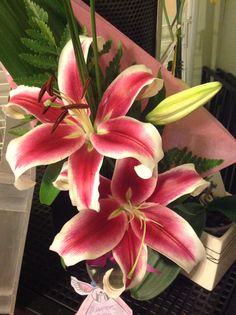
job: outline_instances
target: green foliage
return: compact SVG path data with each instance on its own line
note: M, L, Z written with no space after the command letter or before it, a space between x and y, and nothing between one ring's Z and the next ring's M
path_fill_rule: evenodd
M171 261L165 257L150 249L149 248L148 255L148 264L153 267L158 271L156 272L147 272L141 284L130 290L131 291L131 295L134 299L141 300L147 300L151 299L155 297L165 290L175 279L180 272L181 268Z
M23 53L19 56L26 62L27 62L35 67L40 68L38 69L52 70L53 74L54 73L57 66L57 64L54 57L49 56L32 54L24 53Z
M58 49L58 53L62 53L61 52L66 43L69 41L70 37L70 33L69 29L68 24L67 24L62 33L60 40Z
M159 103L165 99L166 95L166 91L164 85L163 88L154 96L150 98L149 99L148 103L143 112L141 117L142 121L146 121L145 120L146 115L154 109Z
M98 55L101 56L108 53L110 51L112 44L112 40L110 39L106 41L103 46L102 50L98 52Z
M52 183L55 181L59 174L62 167L64 161L60 161L60 162L55 163L48 166L46 170L42 179L40 188L39 197L41 203L47 205L51 205L52 203L60 192L56 187L54 187Z
M188 163L193 163L195 166L197 172L201 174L221 164L222 164L223 160L217 159L208 159L200 157L193 155L191 151L189 151L186 147L182 149L176 148L170 149L170 150L166 152L164 157L160 162L159 164L161 172L167 171L168 170L173 167L183 164Z
M112 60L106 69L105 75L105 79L104 84L105 82L105 88L107 88L113 80L117 77L120 72L120 64L121 58L123 54L122 44L120 42L118 45L117 52Z
M232 222L236 222L236 195L231 195L233 196L227 196L215 199L207 205L207 210L210 211L218 211L222 213L229 218Z

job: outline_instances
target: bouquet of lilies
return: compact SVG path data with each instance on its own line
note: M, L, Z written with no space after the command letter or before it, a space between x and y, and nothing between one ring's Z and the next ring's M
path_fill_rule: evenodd
M64 1L71 39L66 43L60 53L57 76L50 76L41 87L18 86L10 92L10 99L4 110L8 116L23 120L30 116L35 119L31 130L11 141L8 146L6 157L15 176L15 186L19 189L26 189L35 185L25 173L31 168L40 165L47 165L53 175L50 179L51 188L43 189L41 199L53 201L56 189L68 191L73 206L77 207L79 213L66 223L56 236L50 248L61 256L66 266L70 266L86 260L88 265L107 266L102 278L103 291L111 298L117 298L124 290L132 289L135 297L135 288L145 281L155 278L155 293L159 294L158 279L165 276L164 268L170 276L165 282L165 287L174 279L180 267L188 272L204 258L204 248L198 237L201 231L194 231L194 223L178 211L176 206L189 196L197 196L210 185L209 180L202 178L233 162L233 158L227 156L227 152L221 150L219 155L211 138L212 133L219 134L219 139L227 139L222 145L227 146L231 140L235 148L234 141L206 110L199 107L207 103L221 88L221 83L213 82L186 89L182 83L171 76L166 69L127 39L124 46L136 47L131 53L136 62L129 64L130 56L125 49L118 59L120 49L108 63L111 46L106 37L113 34L102 18L98 17L97 28L93 0L90 7L91 21L91 30L88 25L89 9L79 1L73 2L73 7L79 21L87 25L88 33L80 35L70 2ZM202 122L213 125L210 132L197 137L194 133ZM119 285L112 280L117 267L119 271ZM185 129L193 141L188 141ZM202 120L196 120L199 114ZM148 61L144 64L139 60ZM187 154L189 158L182 158ZM214 151L211 157L212 147Z

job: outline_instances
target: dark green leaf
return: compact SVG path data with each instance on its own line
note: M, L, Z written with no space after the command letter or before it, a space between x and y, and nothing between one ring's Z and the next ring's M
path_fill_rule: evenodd
M110 39L106 41L103 46L102 50L98 52L99 57L100 56L109 52L111 48L112 44L112 40Z
M142 121L146 121L145 120L146 115L156 107L161 101L165 99L166 95L166 91L164 85L163 88L154 96L150 98L147 105L142 113L142 118L141 116Z
M42 21L46 23L48 22L48 15L46 11L44 10L38 5L32 1L28 0L25 0L25 5L27 12L27 13L29 20L31 20L35 17Z
M123 54L122 44L120 43L119 42L117 52L116 54L106 69L105 78L105 88L109 86L112 81L117 77L120 71L120 61Z
M189 202L184 204L174 205L175 206L170 205L168 206L181 216L187 221L188 221L195 231L198 236L200 236L205 226L206 218L206 214L205 207L198 203L193 202Z
M55 181L59 174L62 167L64 161L60 161L60 162L55 163L48 166L46 170L42 179L40 188L39 197L40 201L42 204L51 205L59 193L60 191L52 185L53 181Z
M184 164L185 163L193 163L195 166L197 172L201 174L223 163L223 160L213 159L208 159L200 157L193 155L191 151L189 151L186 147L182 149L176 148L171 149L165 153L164 158L160 161L159 165L160 167L160 171L163 172L168 170L173 167Z
M68 25L67 24L63 32L60 40L59 51L60 53L61 51L69 40L70 38L70 33Z
M36 55L27 53L23 53L19 55L23 60L34 66L38 68L43 69L49 70L50 69L54 71L56 70L57 66L57 64L55 58L48 56Z
M35 23L37 24L41 32L44 35L45 41L46 39L50 47L55 48L56 48L56 44L55 39L52 32L50 28L45 22L40 20L36 18L34 18Z
M130 108L127 114L127 116L133 117L134 118L138 120L140 119L142 107L141 109L141 101L135 101L131 107Z
M36 53L43 54L47 53L52 54L58 55L56 54L58 53L54 50L50 48L51 47L47 45L43 42L39 40L37 40L26 38L21 38L21 42L28 48L31 50Z
M19 85L22 84L26 85L31 86L41 87L43 83L47 81L48 77L52 74L48 73L41 73L43 74L38 74L26 76L18 76L14 78L15 82Z
M138 300L147 300L151 299L155 297L165 290L175 279L180 272L181 268L171 261L152 250L149 250L148 255L148 264L157 269L158 273L151 272L147 272L142 283L131 290L131 296Z
M231 195L233 196L227 196L215 199L212 202L208 204L207 209L207 210L212 211L219 211L229 218L231 221L236 222L236 195Z

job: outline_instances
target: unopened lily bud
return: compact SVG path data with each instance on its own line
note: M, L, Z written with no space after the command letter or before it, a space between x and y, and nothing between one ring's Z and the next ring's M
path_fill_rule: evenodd
M207 103L221 88L222 86L220 82L210 82L205 84L199 85L185 90L170 96L165 99L158 104L155 109L150 112L146 117L146 120L156 125L163 125L171 123L181 119L189 114L193 111Z

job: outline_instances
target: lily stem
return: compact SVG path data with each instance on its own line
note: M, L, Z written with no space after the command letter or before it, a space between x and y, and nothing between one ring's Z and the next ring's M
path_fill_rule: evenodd
M95 72L97 89L98 99L98 101L100 101L102 94L101 84L100 77L100 71L98 61L98 51L97 38L96 27L95 8L95 0L90 0L90 13L92 29L93 44L94 58Z
M89 76L86 64L84 57L82 48L81 43L79 37L78 27L77 22L74 16L70 0L64 0L64 6L67 19L71 37L74 49L75 57L76 57L76 61L80 76L81 81L84 86L86 82L89 78ZM91 114L90 118L93 120L95 113L95 106L93 96L93 92L91 88L91 87L87 90L86 97L91 110Z

